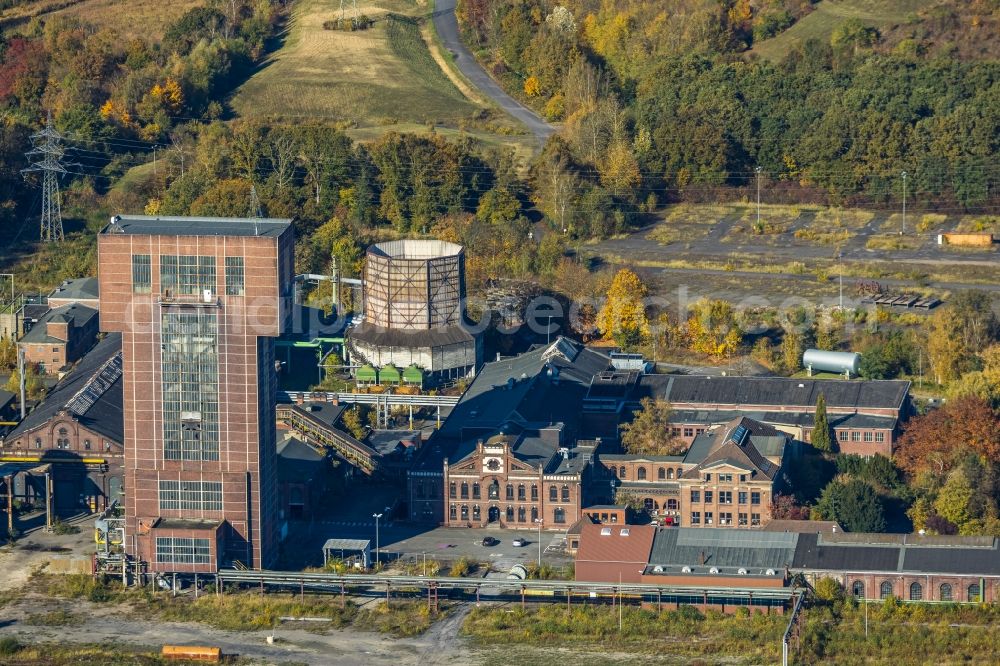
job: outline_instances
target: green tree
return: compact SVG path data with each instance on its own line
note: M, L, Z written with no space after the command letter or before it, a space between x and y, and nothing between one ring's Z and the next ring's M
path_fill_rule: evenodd
M825 398L824 394L820 393L816 404L814 426L811 438L811 442L814 448L825 453L830 453L834 451L836 439L828 421Z
M850 532L882 532L886 529L885 512L882 500L871 485L861 480L853 479L846 482L835 480L825 487L814 510L815 516L823 520L835 520Z
M956 468L949 475L945 483L942 487L934 503L936 513L960 528L970 520L970 506L974 493L972 486L963 468Z

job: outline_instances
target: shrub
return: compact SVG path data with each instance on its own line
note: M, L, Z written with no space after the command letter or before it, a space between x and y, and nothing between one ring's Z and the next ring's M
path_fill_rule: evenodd
M22 647L18 640L16 638L8 636L9 637L0 638L0 656L10 656L19 652Z
M824 601L831 602L840 599L843 591L839 582L832 578L828 577L823 577L815 584L814 589L817 599Z

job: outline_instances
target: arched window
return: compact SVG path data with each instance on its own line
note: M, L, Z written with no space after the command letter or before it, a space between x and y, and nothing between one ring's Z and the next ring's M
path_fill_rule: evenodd
M939 592L939 601L947 601L949 602L953 600L952 585L945 583L940 585Z
M661 481L666 479L666 472L665 468L661 467L659 467L657 471L657 480Z
M553 485L554 486L550 486L550 499L549 497L550 502L554 502L558 501L558 491L557 487Z
M679 479L681 478L682 474L682 468L677 468L676 473L676 478Z
M885 599L891 597L893 594L892 586L891 582L887 581L883 581L880 586L880 599Z
M450 482L449 487L449 496L452 500L456 498L456 483L454 482Z
M488 486L488 495L490 499L499 499L499 485L498 481L494 479Z
M481 520L481 515L480 506L478 505L474 505L473 508L473 521L477 521Z
M667 499L666 509L675 511L678 510L678 501L675 499Z
M526 498L525 491L525 487L523 484L519 484L518 489L518 500L523 502Z
M461 505L461 520L466 521L469 519L469 510L468 505Z
M538 487L536 484L532 484L531 489L531 500L534 501L538 501L539 497L538 491Z
M89 439L85 439L84 442L84 449L89 451L90 449L91 451L91 442Z
M646 480L646 468L642 466L640 466L637 470L637 480Z
M863 581L857 580L852 583L852 594L855 598L862 599L865 597L865 587Z
M451 520L456 520L457 518L457 510L456 506L453 504L451 505L450 506L450 510L449 514Z
M912 601L917 601L922 600L922 585L914 581L910 586L909 591L909 599Z
M469 497L469 488L468 483L463 481L461 484L461 498L466 499Z
M568 485L564 484L561 491L562 499L563 502L570 502L570 491Z
M42 447L42 442L40 438L36 438L34 441L35 448L37 449L41 449Z
M506 484L506 500L514 500L514 488L512 484Z
M654 511L656 507L655 502L652 498L644 498L644 509L648 512Z
M532 507L531 510L531 519L532 523L536 522L538 519L538 511L537 507Z
M556 508L554 511L554 523L561 524L565 523L565 510L561 508Z
M474 482L472 486L472 493L473 499L481 499L481 488L479 482Z
M967 593L968 593L967 600L970 602L980 602L981 600L980 589L979 584L975 583L968 586Z
M674 470L672 469L668 469L666 475L666 479L670 480L674 479Z
M623 479L627 478L625 466L620 466L619 471L619 478Z
M525 522L526 518L526 512L524 507L519 507L518 510L518 522L523 523Z
M506 519L509 523L514 521L514 509L511 505L506 508Z

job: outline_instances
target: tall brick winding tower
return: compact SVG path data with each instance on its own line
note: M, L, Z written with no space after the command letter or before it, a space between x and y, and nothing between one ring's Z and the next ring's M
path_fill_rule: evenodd
M102 230L98 241L102 331L122 333L124 393L126 552L153 572L208 572L238 561L250 567L270 567L276 558L280 527L276 486L274 338L287 330L292 303L294 240L289 220L173 217L117 216Z

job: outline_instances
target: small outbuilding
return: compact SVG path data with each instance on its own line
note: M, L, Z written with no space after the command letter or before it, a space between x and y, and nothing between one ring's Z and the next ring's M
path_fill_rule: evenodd
M352 562L358 564L365 569L371 567L371 541L362 539L350 539L330 538L323 544L324 567L332 559L339 559L345 562Z

